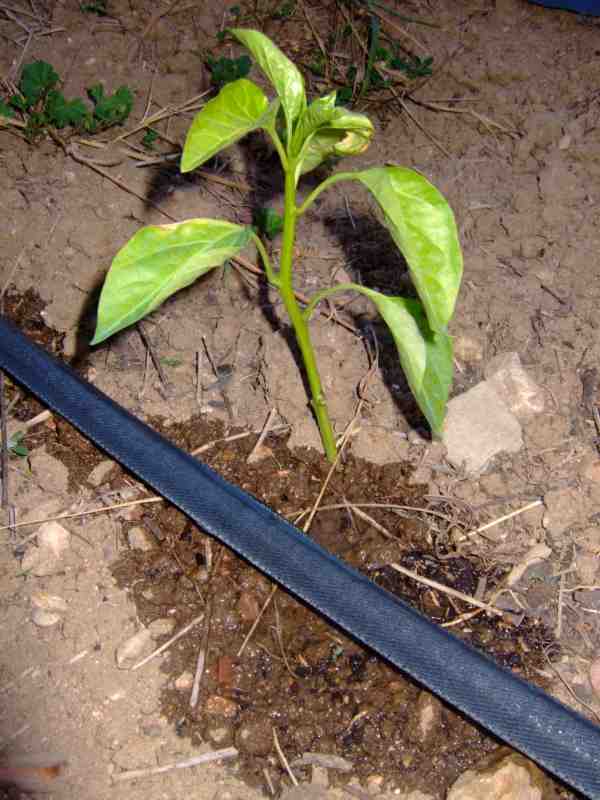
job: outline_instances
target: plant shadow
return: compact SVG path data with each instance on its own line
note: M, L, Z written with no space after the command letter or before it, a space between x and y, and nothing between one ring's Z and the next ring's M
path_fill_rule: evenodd
M346 269L353 281L386 295L413 298L417 296L411 280L407 264L388 231L376 218L374 214L355 211L347 204L346 209L329 214L323 221L325 227L337 240L344 252ZM410 426L426 436L430 436L429 427L413 396L399 362L398 352L390 331L373 307L373 313L353 314L355 326L365 334L376 338L379 358L379 367L383 380L399 410Z

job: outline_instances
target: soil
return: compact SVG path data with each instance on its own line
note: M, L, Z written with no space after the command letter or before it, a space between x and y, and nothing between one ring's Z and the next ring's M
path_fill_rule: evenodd
M398 368L391 341L366 305L348 296L312 323L336 432L342 434L360 406L360 431L352 438L321 502L309 534L382 585L504 664L592 718L600 708L588 676L600 642L597 595L599 538L600 466L594 412L600 404L598 306L600 131L598 21L513 0L397 3L400 14L434 20L438 27L399 23L413 55L433 54L434 74L395 99L380 89L360 101L378 125L374 144L347 169L393 162L420 169L446 195L457 217L465 258L465 278L452 328L456 347L455 395L478 383L493 356L514 350L547 397L546 410L523 422L525 446L519 454L497 456L482 475L469 475L446 462L442 445L431 443ZM54 574L37 577L20 569L34 526L7 533L0 555L2 746L6 759L22 753L59 753L69 760L63 776L46 786L53 798L247 798L284 789L290 782L273 747L273 730L292 765L309 751L347 759L349 772L328 768L327 782L390 794L419 789L441 800L458 775L499 746L492 738L286 595L164 503L150 503L66 520L72 544ZM140 326L90 350L98 292L113 255L140 226L202 215L249 223L257 206L282 204L273 154L254 136L203 172L182 180L169 162L154 166L136 162L177 151L194 112L177 113L155 126L163 137L151 155L141 147L142 131L114 141L150 112L181 105L211 88L204 53L230 54L214 37L230 15L217 3L172 5L108 0L106 17L82 12L77 3L37 2L30 12L0 12L0 75L14 84L21 64L44 58L62 76L67 97L101 80L110 91L125 83L136 91L134 110L126 126L92 138L100 149L74 143L76 160L49 136L29 143L17 128L0 129L1 288L5 311L28 335L186 450L195 451L215 470L293 521L313 506L328 473L280 306L253 273L227 265L172 298ZM147 490L61 420L53 416L27 431L28 458L11 458L8 485L17 521L31 521L147 497ZM296 288L308 294L319 284L354 279L387 292L410 292L405 268L362 191L337 185L301 221L296 250ZM260 3L241 5L239 24L261 27L304 67L310 94L331 86L308 69L318 49L308 17L322 36L345 25L334 5L300 2L286 11ZM175 631L204 612L204 621L140 671L117 668L117 648L147 624L167 620ZM552 555L494 601L508 613L467 617L473 606L393 571L391 562L464 593L490 599L534 544L547 543ZM241 751L237 760L119 782L119 772L153 767L233 744ZM13 431L44 409L7 380L8 426ZM32 622L32 598L41 591L67 601L59 624L45 628ZM541 497L545 502L457 546L459 536ZM201 650L207 656L198 705L190 710L190 682ZM248 460L270 410L276 412L261 461ZM334 52L357 58L356 43L340 39ZM316 782L316 767L295 766L299 779ZM424 705L436 721L427 735L419 725ZM241 654L243 641L267 600L267 608ZM553 782L548 796L576 796Z

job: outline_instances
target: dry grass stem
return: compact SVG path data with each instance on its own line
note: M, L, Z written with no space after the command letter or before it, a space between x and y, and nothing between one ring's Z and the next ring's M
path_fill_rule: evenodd
M184 760L146 769L132 770L119 773L112 776L113 782L119 782L138 779L165 773L179 769L184 769L197 766L218 760L234 758L239 754L235 748L231 747L206 753Z
M201 622L205 618L205 613L203 612L186 625L166 642L143 659L130 668L132 672L140 668L156 657L164 652L171 647L173 643L174 643L188 633L193 628Z
M279 741L275 727L273 727L273 738L275 749L282 765L288 774L294 786L298 786L298 782L281 747Z
M537 507L543 504L543 502L540 498L525 505L518 509L481 526L476 529L464 534L458 538L458 543L465 541L490 529L503 522L513 518L527 511Z
M276 409L273 407L269 413L258 439L247 459L247 463L251 464L260 461L264 456L263 444L272 427L272 423L276 415Z
M480 601L473 597L446 586L436 581L429 579L403 567L395 562L392 562L387 565L396 571L420 583L442 592L451 597L458 599L483 610L503 617L505 612L489 604Z

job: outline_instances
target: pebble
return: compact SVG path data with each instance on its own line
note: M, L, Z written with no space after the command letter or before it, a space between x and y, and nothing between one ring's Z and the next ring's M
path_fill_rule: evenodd
M226 718L232 718L236 716L239 710L238 704L227 698L216 695L212 695L206 700L205 713Z
M133 550L145 552L155 549L156 545L156 541L153 535L143 527L139 526L134 526L128 531L127 536L129 547Z
M193 686L194 676L191 672L185 671L176 678L174 682L174 688L178 691L186 692L190 690Z
M149 654L153 650L152 632L147 628L141 628L139 631L125 640L117 647L116 654L116 662L119 669L130 669L144 656Z
M485 367L485 378L496 391L511 411L518 419L522 420L543 412L545 407L545 395L542 389L531 378L523 367L519 356L515 351L496 355Z
M70 546L71 533L57 522L48 522L40 526L37 533L37 548L34 544L28 548L22 560L21 565L23 572L40 577L52 575L60 570L63 557Z
M463 773L453 785L447 795L447 800L517 800L540 800L552 796L549 782L542 771L533 763L520 754L505 748L500 748L474 768Z
M109 459L105 459L98 464L90 473L88 476L87 481L90 485L96 488L107 482L109 476L115 464L115 462Z
M55 612L60 614L66 612L68 607L67 602L62 597L55 595L51 595L45 592L36 592L31 595L31 602L34 607L42 610Z
M426 746L433 738L441 727L442 721L442 705L440 701L427 691L421 691L418 697L417 702L412 708L406 727L406 736L412 741Z
M52 627L61 621L62 617L59 613L39 608L34 608L32 614L32 620L37 627Z

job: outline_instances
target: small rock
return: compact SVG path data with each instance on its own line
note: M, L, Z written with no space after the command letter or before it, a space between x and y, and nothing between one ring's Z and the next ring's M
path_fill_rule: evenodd
M109 459L106 459L101 462L92 470L88 476L87 481L90 485L97 488L106 482L115 464L115 462Z
M27 549L21 564L23 572L32 574L39 577L52 575L60 570L63 556L70 546L71 533L57 522L48 522L40 526L37 533L37 546L32 546Z
M205 709L207 714L209 714L226 718L232 718L236 716L239 710L238 704L228 698L222 697L218 695L212 695L207 699Z
M32 614L32 620L37 627L50 627L60 622L62 618L60 614L53 611L49 611L41 608L34 608Z
M413 742L427 746L439 729L442 723L442 704L438 699L426 691L421 691L418 697L417 702L412 709L406 727L406 736Z
M485 370L485 377L515 416L521 420L543 412L545 405L545 398L542 389L532 380L523 367L518 354L514 352L509 352L497 356L490 361Z
M376 795L381 793L384 783L384 776L377 774L372 774L367 777L365 783L367 792L372 795Z
M483 381L468 391L450 400L443 439L447 449L447 459L459 469L464 463L467 472L476 473L482 470L491 458L503 451L516 452L521 449L523 443L521 427L516 417L510 410L489 382Z
M38 530L37 535L37 540L39 548L46 548L54 554L57 558L61 558L66 551L70 547L71 535L69 531L57 522L48 522L42 524Z
M148 629L153 639L159 638L163 636L167 636L172 634L175 628L176 624L175 620L171 618L157 618L148 625Z
M68 491L69 476L67 467L62 462L45 452L45 449L32 454L29 460L32 472L35 479L39 486L45 491L53 495L64 494Z
M142 628L135 634L127 639L118 646L116 652L116 660L117 666L121 669L131 669L143 656L147 655L152 651L153 645L151 631L147 628Z
M236 733L235 741L238 748L242 752L257 756L265 756L269 754L273 747L273 734L269 721L266 719L256 718L245 721L240 727Z
M130 529L127 534L128 543L131 549L147 552L156 548L156 541L151 532L140 526L135 526Z
M501 748L477 766L463 773L453 785L447 795L447 800L519 800L540 800L552 796L549 781L537 766L523 756L506 748Z
M476 363L482 361L484 356L482 344L474 338L469 336L456 336L453 343L454 354L458 361L469 363Z
M249 623L253 622L257 619L260 610L257 598L253 593L244 591L240 595L238 602L238 612L242 620Z
M576 558L576 572L580 583L590 585L595 583L599 565L597 555L586 552L578 552Z
M59 614L66 612L68 607L66 602L62 597L48 594L44 592L37 592L31 595L32 606L47 611L55 612Z
M174 682L174 688L178 691L186 692L192 689L194 680L194 676L190 671L185 671L176 678Z

